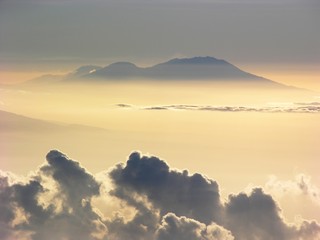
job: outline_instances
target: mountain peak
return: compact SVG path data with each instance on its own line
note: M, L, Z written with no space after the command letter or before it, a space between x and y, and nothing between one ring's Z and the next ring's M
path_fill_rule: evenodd
M113 63L106 67L128 67L136 68L137 66L134 64L130 62L125 62L125 61L123 62L117 62Z
M223 60L217 59L213 57L208 56L204 57L198 56L200 57L184 58L177 58L170 60L164 64L188 64L203 65L220 64L227 64L227 62Z

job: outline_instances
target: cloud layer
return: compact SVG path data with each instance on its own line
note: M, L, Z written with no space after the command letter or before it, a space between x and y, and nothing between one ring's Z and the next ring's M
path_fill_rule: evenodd
M187 105L183 104L175 105L170 105L148 106L137 106L126 104L117 104L116 106L120 108L134 109L147 110L175 110L198 111L203 111L226 112L251 112L274 113L320 113L320 102L311 102L309 103L293 103L285 105L281 104L273 104L268 106L262 107L238 106L222 106L200 105Z
M190 174L186 170L182 171L171 169L166 162L156 157L143 156L137 152L132 153L125 164L119 164L103 174L99 181L76 161L70 159L61 152L54 150L48 153L46 163L26 179L21 179L10 173L0 172L0 238L6 240L18 239L23 240L60 240L65 239L76 240L121 240L125 239L140 240L144 239L155 240L231 240L278 239L289 240L308 239L313 240L320 239L320 225L314 221L304 221L299 224L289 224L284 221L279 206L272 197L259 188L252 189L250 193L231 194L226 202L220 197L218 183L198 173ZM120 207L109 210L112 214L93 204L99 198L108 201L117 201ZM306 189L307 181L301 178L299 181L301 188ZM102 191L102 186L106 188L108 192Z

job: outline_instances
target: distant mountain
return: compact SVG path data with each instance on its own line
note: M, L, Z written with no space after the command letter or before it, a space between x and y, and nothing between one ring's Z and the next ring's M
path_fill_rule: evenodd
M91 65L83 66L68 74L63 76L44 76L29 82L30 83L45 83L49 82L54 83L59 82L63 83L74 82L84 82L88 81L93 82L97 81L124 80L176 80L180 81L189 80L207 80L224 83L237 83L241 84L248 83L255 85L266 87L289 88L289 87L273 81L255 75L244 71L235 66L227 61L207 56L208 57L177 58L149 67L143 68L129 62L119 62L113 63L105 67L93 66Z
M28 81L24 82L21 84L19 85L25 86L32 85L36 85L36 86L45 84L49 84L61 82L64 79L65 75L58 75L50 74L46 74L32 79Z
M20 85L35 85L48 84L61 83L65 80L78 79L84 76L94 72L97 70L101 69L103 67L91 65L84 65L86 66L82 66L67 74L61 75L48 74L29 80Z
M224 60L217 59L212 57L195 57L193 58L173 59L166 62L155 65L151 67L143 68L138 67L134 64L129 62L122 62L114 63L106 67L100 69L92 73L82 76L86 78L106 78L104 79L113 78L120 79L137 78L160 79L169 79L173 80L178 79L184 80L191 79L250 79L258 77L245 72Z
M107 131L104 129L95 127L73 124L63 124L53 123L49 121L40 120L9 112L0 110L0 132L2 133L9 132L22 131L26 132L30 131L34 133L37 132L41 133L48 132L55 132L76 131Z
M119 62L111 64L103 68L101 68L91 73L81 76L81 80L90 79L108 80L131 79L180 80L210 80L227 82L240 81L238 80L254 83L263 83L271 86L284 86L275 82L252 74L244 71L238 68L227 61L207 56L208 57L176 58L150 67L144 68L139 67L132 63L128 62Z
M38 129L42 131L49 130L56 130L60 128L61 126L57 124L51 123L44 121L27 117L13 113L5 111L0 110L0 129L2 132L11 131L15 131L22 130L26 131L28 130L33 131L34 129Z

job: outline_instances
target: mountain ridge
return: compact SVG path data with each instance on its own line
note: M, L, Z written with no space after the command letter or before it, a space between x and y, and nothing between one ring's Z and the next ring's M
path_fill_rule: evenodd
M201 79L240 79L244 79L248 80L257 77L259 77L241 70L227 61L207 56L206 57L176 58L145 68L139 67L132 63L128 62L119 62L113 63L90 74L83 75L83 78L94 78L107 79L113 77L119 79L137 78L154 79L184 80Z
M232 64L225 60L207 56L196 56L198 57L184 58L174 58L164 62L147 67L140 67L133 63L125 61L115 62L103 67L92 65L81 66L72 72L62 76L54 76L50 75L50 79L46 79L45 77L40 77L28 83L36 85L43 83L71 83L76 82L89 83L113 81L132 81L136 80L151 81L157 80L166 81L177 81L181 82L186 81L198 81L203 80L212 82L238 84L245 86L249 84L260 87L275 88L285 88L290 89L297 88L279 83L245 71Z

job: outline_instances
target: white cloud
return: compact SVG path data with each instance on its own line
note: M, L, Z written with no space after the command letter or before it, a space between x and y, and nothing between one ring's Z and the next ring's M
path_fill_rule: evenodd
M265 186L266 190L281 196L282 195L286 195L290 194L297 195L301 195L309 197L315 203L320 205L320 190L312 181L311 177L303 174L297 174L293 180L281 180L279 179L275 176L271 176Z

